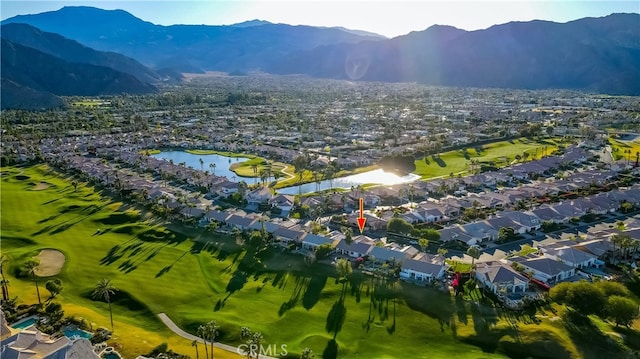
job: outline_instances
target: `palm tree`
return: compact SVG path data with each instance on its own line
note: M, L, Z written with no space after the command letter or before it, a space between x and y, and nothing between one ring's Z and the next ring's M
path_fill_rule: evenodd
M418 243L421 248L423 252L426 252L426 248L429 246L429 242L428 240L424 238L420 238L418 241Z
M2 288L2 295L3 301L5 301L9 300L9 292L8 288L9 280L8 280L3 277L0 281L0 284Z
M209 358L208 349L207 344L206 346L207 328L205 325L200 325L198 328L196 333L198 337L202 338L204 342L204 345L206 358Z
M41 299L39 291L38 281L37 280L36 269L39 265L40 264L38 260L36 259L31 259L24 264L24 268L25 268L27 273L31 276L35 283L38 300L38 304L41 305Z
M118 289L114 287L110 280L105 278L100 281L97 285L92 294L93 299L103 299L107 301L109 307L111 327L113 332L114 325L113 322L111 302L111 296L115 294Z
M199 158L199 161L201 168L202 171L203 169L204 162L202 158Z
M5 258L4 255L0 256L0 284L2 288L3 301L5 301L9 300L9 293L8 286L9 280L6 279L4 275L3 269L4 261L6 260Z
M213 349L215 340L218 336L219 332L218 333L219 326L215 320L212 320L205 325L207 335L210 342L211 350L211 358L213 359ZM206 342L205 345L206 347Z
M302 352L300 356L300 359L310 359L314 358L314 354L311 348L306 347Z
M471 267L473 270L474 266L474 263L475 259L479 258L480 254L480 250L475 246L471 246L473 247L469 247L466 253L467 254L472 257L472 262Z
M194 346L196 351L196 359L199 359L199 353L197 343L198 345L198 341L197 339L192 341L192 346Z

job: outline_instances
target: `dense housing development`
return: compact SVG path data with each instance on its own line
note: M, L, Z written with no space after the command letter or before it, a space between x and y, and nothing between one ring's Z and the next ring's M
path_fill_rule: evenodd
M616 93L637 88L611 66L604 81L593 74L570 89L550 89L551 85L506 89L491 81L490 88L440 86L478 81L446 70L462 64L465 39L504 31L507 25L475 33L440 26L428 30L429 44L448 44L443 54L453 51L437 86L407 77L436 71L409 67L432 60L426 54L417 61L404 51L418 34L409 34L402 42L343 30L253 22L239 26L177 28L142 22L126 13L80 8L59 11L104 15L104 28L111 28L114 17L124 22L117 35L126 38L133 23L138 37L122 44L122 48L169 67L152 69L124 55L93 50L60 35L34 28L36 22L52 31L59 23L36 15L2 22L3 100L0 156L1 166L0 358L211 358L384 358L631 358L638 354L640 275L640 98ZM613 48L601 53L632 55L627 30L635 15L585 20L572 24L565 59L598 41ZM394 73L384 60L387 50L408 61L403 72ZM348 48L348 80L339 72L327 79L311 77L332 72ZM323 58L326 66L306 76L303 67ZM108 50L115 38L99 35L94 41ZM255 38L261 28L280 40ZM226 68L224 72L211 71L207 58ZM604 40L581 42L583 31ZM75 23L60 30L71 38ZM610 94L580 92L586 90L609 89ZM26 66L18 59L38 61L38 66ZM259 63L259 56L270 57L273 63ZM595 31L605 21L606 36ZM636 68L620 60L632 76ZM354 73L362 65L374 73ZM185 48L182 36L194 42Z

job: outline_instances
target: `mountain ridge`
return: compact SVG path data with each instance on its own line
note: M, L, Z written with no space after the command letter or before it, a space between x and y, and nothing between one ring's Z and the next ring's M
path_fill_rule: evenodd
M566 88L614 94L640 95L640 76L640 38L633 29L640 21L640 14L615 14L600 18L586 18L564 23L537 20L496 25L484 30L466 31L447 26L432 26L425 30L374 43L364 42L351 46L333 45L288 55L271 63L266 70L278 74L307 74L312 76L354 80L399 82L404 81L416 81L433 85L471 87L490 87L535 89Z
M276 74L304 74L317 77L366 81L413 82L442 86L548 89L559 88L627 95L640 95L640 37L638 33L640 13L625 13L579 19L561 23L543 20L519 21L496 25L480 30L468 31L445 25L436 25L389 39L355 35L336 28L320 28L308 26L265 23L261 20L253 20L242 26L177 25L163 26L144 21L123 11L116 12L86 7L73 7L51 12L8 19L3 22L28 21L34 26L43 25L43 30L74 34L70 37L90 47L122 53L159 68L164 68L186 72L223 71L234 73L261 71ZM72 13L86 13L80 24L66 21ZM99 16L104 20L89 29L81 28L82 23L95 22L89 18Z
M156 25L142 20L122 10L105 10L89 7L64 7L60 10L30 15L21 15L4 20L2 24L21 22L27 23L44 31L57 33L63 36L77 41L86 46L102 51L111 51L123 54L155 68L167 68L195 70L241 71L260 70L263 63L260 58L276 58L292 51L311 49L317 46L346 42L357 42L368 39L373 40L379 38L358 35L334 28L325 29L303 25L295 26L283 24L264 24L257 26L172 25L168 26ZM70 21L78 17L80 21Z

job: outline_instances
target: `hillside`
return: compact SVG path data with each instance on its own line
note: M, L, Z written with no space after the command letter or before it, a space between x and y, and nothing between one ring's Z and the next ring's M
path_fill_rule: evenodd
M562 24L545 21L515 22L494 26L488 29L470 32L445 26L433 26L425 30L383 41L346 45L325 46L287 56L271 63L267 68L269 72L283 74L300 73L320 77L374 81L417 81L433 85L535 89L566 88L613 94L640 95L640 38L638 34L639 14L614 14L601 18L586 18Z
M26 23L45 31L57 33L95 49L116 52L132 57L145 64L157 68L172 68L194 72L206 70L233 71L261 70L264 66L266 59L275 59L294 51L308 50L317 46L341 43L356 43L363 40L379 40L379 36L364 36L339 29L266 23L254 23L227 26L186 25L162 26L143 21L122 10L105 10L89 7L65 7L59 10L32 15L21 15L6 20L2 23Z
M20 108L46 108L55 107L59 104L54 98L43 93L64 96L78 95L83 96L93 96L124 93L141 94L156 91L155 87L140 82L133 76L105 67L79 63L71 63L28 47L17 44L3 38L1 42L1 64L3 108L13 108L12 104L18 103ZM39 96L30 96L37 93Z
M82 45L76 41L68 39L58 34L41 31L35 27L25 24L19 24L10 24L2 25L0 29L1 37L13 42L24 46L33 48L42 52L64 60L68 62L79 63L83 63L111 68L115 70L133 75L141 82L146 83L153 83L161 80L161 76L157 73L141 64L135 60L114 52L101 52Z

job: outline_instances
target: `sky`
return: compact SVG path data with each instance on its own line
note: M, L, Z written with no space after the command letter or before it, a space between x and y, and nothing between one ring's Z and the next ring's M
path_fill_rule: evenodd
M576 1L572 0L538 1L513 0L509 1L463 0L441 1L431 0L347 0L343 1L333 0L202 0L198 1L188 0L140 0L118 1L95 0L91 1L74 0L70 1L46 0L1 0L0 5L0 16L2 20L16 15L37 13L57 10L64 6L92 6L104 9L123 9L142 19L159 25L192 24L223 25L258 19L294 25L337 26L374 32L388 37L392 37L426 29L433 24L454 26L466 30L477 30L512 21L527 21L536 19L565 22L585 17L599 17L614 13L640 13L640 0L604 1Z

